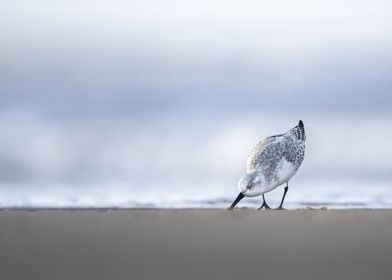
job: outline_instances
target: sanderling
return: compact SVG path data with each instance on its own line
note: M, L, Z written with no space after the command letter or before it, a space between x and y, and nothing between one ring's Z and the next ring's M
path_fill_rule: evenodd
M263 203L259 209L265 208L270 209L265 200L264 194L285 183L284 193L280 205L277 209L283 209L283 204L288 188L288 182L297 171L303 161L305 153L305 143L306 137L303 123L300 119L299 124L285 133L268 137L258 143L251 153L248 160L246 174L240 180L238 184L240 193L232 204L229 209L233 209L240 200L245 197L253 197L263 195Z

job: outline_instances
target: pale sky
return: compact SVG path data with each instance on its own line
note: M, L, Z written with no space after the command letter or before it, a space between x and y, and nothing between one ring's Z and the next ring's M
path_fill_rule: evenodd
M232 194L243 171L249 151L261 138L286 131L303 118L308 136L308 150L303 169L296 178L303 187L323 184L337 189L349 179L354 190L359 183L370 181L390 185L392 152L390 143L392 122L392 1L213 1L120 1L16 0L0 3L0 198L0 205L49 205L53 202L63 204L63 192L70 190L70 204L78 201L80 190L93 185L92 197L100 187L106 197L122 188L130 197L136 190L151 195L165 184L174 196L188 185L190 191L199 194L200 186L206 187L217 196ZM378 198L380 194L371 189L365 189ZM87 203L98 199L88 196ZM50 201L46 196L50 191L53 195Z
M293 110L292 102L300 101L304 111L322 110L355 111L368 114L388 113L392 98L390 93L392 70L392 38L390 30L392 23L392 2L386 1L229 1L59 1L9 1L0 8L0 34L2 41L0 48L0 98L2 107L34 106L41 111L63 106L72 111L87 104L101 112L100 106L114 106L105 113L122 111L117 107L126 104L135 111L142 106L152 111L161 106L165 108L188 107L214 108L249 110L249 105L269 110L273 104L280 103L284 110Z

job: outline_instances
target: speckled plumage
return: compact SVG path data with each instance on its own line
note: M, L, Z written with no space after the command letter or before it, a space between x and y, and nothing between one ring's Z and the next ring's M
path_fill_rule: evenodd
M282 184L287 183L290 179L297 171L303 161L305 153L305 139L306 141L305 130L301 120L299 124L285 133L268 137L258 143L251 153L247 163L247 172L241 179L239 183L240 192L247 196L257 196L272 190Z

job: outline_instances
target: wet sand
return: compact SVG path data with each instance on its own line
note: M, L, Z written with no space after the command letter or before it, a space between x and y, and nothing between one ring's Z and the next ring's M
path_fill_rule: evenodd
M40 211L2 210L0 214L0 279L194 279L379 279L392 279L392 210L309 210L275 211L238 210L233 211L217 210L111 210L104 211L88 210Z

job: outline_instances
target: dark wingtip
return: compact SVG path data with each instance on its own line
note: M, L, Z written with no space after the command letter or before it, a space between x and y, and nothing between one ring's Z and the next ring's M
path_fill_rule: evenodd
M303 120L299 120L299 122L298 126L302 128L303 126L304 128L304 125L302 121Z

